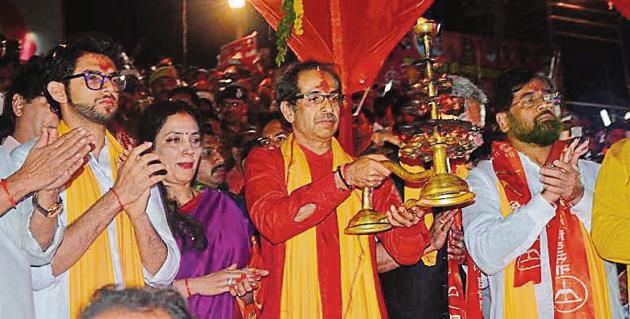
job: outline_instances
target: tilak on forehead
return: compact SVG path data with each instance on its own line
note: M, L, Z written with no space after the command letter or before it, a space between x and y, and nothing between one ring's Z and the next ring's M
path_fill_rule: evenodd
M110 69L114 69L116 67L115 66L109 57L103 55L97 54L91 54L94 59L94 65L98 66L100 70L106 71Z
M330 89L330 85L329 85L326 77L328 74L327 72L323 70L318 68L317 71L320 76L321 80L317 87L316 88L320 89L320 91L324 92L328 92Z
M113 68L113 65L107 61L100 61L99 63L99 67L103 70L108 70L109 68Z
M542 81L538 79L535 79L537 80L531 82L530 85L529 85L532 90L544 90L548 87L547 83L545 83Z

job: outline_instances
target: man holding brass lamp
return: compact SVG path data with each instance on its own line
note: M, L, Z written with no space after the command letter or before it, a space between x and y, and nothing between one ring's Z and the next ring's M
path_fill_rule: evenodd
M342 98L339 78L328 66L314 62L291 65L281 75L276 84L276 99L286 120L292 124L294 133L276 150L258 149L251 152L245 164L246 192L247 206L254 224L261 233L264 267L272 272L263 282L258 298L265 298L261 318L383 318L387 317L376 272L376 237L399 264L413 264L419 260L429 233L420 221L424 212L416 208L407 209L403 207L391 181L387 178L390 172L381 162L387 158L375 155L354 159L344 151L334 137L338 127ZM373 204L376 211L387 212L383 216L394 228L376 235L348 235L344 230L353 216L369 203L362 204L359 189L374 188Z

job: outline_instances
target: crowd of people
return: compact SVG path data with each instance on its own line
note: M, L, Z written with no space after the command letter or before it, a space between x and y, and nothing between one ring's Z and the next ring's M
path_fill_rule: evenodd
M0 120L0 251L0 318L19 318L538 318L627 318L626 272L614 263L630 264L630 251L624 238L630 232L627 181L630 149L622 126L614 126L606 136L576 120L562 122L561 102L551 80L534 71L514 70L502 74L492 95L485 93L466 77L449 75L450 94L440 100L447 117L466 121L483 135L478 137L474 154L450 162L450 171L467 180L477 200L468 207L447 209L404 205L421 194L422 186L394 177L382 161L393 161L410 171L421 172L431 164L399 156L398 150L430 116L426 104L409 83L377 85L370 91L345 97L335 68L319 62L292 63L278 70L263 58L247 66L235 60L211 70L179 67L166 58L147 71L134 68L116 41L101 35L82 35L61 42L47 54L21 65L9 59L0 60L0 71L7 74L0 83L4 98ZM384 213L392 229L371 235L349 235L343 230L362 205L361 189L372 188L373 209ZM342 105L347 99L353 105L353 150L344 149L336 138ZM570 127L584 126L583 135Z

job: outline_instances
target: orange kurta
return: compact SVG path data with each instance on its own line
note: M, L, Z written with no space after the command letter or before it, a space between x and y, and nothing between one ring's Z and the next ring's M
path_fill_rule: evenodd
M338 226L335 211L336 207L348 197L351 192L337 189L332 169L332 151L322 155L315 154L302 147L310 169L312 182L288 194L285 178L283 157L280 150L259 149L252 151L247 160L245 170L247 207L254 224L262 236L262 252L264 268L269 270L272 274L263 280L261 290L258 295L263 303L261 318L279 318L282 289L283 285L282 281L285 262L285 241L315 226L318 263L318 274L323 318L342 318L341 276ZM400 264L412 264L418 261L428 238L428 230L421 223L411 228L399 228L377 235L386 249ZM391 204L400 205L400 200L390 180L374 191L374 207L380 211L385 211ZM314 203L317 208L311 216L300 222L292 221L299 208L308 203ZM371 263L375 282L380 287L376 271L375 236L370 236L369 244L372 258ZM377 292L379 305L383 319L387 317L380 289Z

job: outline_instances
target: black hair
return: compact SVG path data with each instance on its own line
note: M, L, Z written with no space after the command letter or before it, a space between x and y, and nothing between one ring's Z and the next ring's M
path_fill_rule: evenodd
M176 95L183 94L188 95L193 103L192 107L198 108L200 104L201 104L200 99L197 95L197 90L189 86L181 86L183 87L178 87L172 90L168 93L168 97L169 99Z
M121 310L125 313L145 313L160 309L167 313L173 319L191 319L193 318L188 309L185 301L179 293L172 288L162 289L149 287L141 288L130 288L122 290L115 290L111 286L107 286L96 291L90 303L82 312L80 318L83 319L90 319L95 318L109 311L117 309Z
M68 83L67 77L73 74L77 62L79 58L88 53L94 53L104 55L112 59L117 68L121 69L123 62L121 55L123 51L121 45L105 35L95 34L83 34L74 38L63 41L50 51L50 53L44 58L42 74L42 81L44 88L44 93L52 109L60 115L60 104L52 98L46 87L49 82L54 81L61 82L67 85Z
M550 85L552 84L547 78L533 71L519 69L521 70L509 70L501 74L497 80L495 90L495 96L493 105L494 107L495 113L505 112L510 108L513 103L513 94L524 87L528 83L534 79L539 79Z
M27 103L31 102L35 97L44 96L41 75L41 60L36 57L32 57L27 64L21 67L13 81L13 87L6 93L4 100L4 110L0 122L3 125L0 125L0 138L3 138L12 134L15 129L16 121L17 120L13 110L13 97L18 93Z
M275 120L279 121L283 129L287 130L285 131L290 131L291 129L290 123L286 121L284 117L281 112L277 111L274 112L262 113L258 120L258 128L259 126L262 133L262 131L266 125Z
M340 94L342 90L340 78L331 65L313 61L309 61L307 62L290 64L281 71L275 80L275 100L278 106L283 101L289 102L290 104L294 104L296 100L296 96L300 93L298 86L298 77L301 72L309 70L321 70L327 72L334 78L337 83Z
M371 124L374 124L375 120L375 116L373 112L368 109L364 107L362 107L361 112Z
M173 199L169 197L165 185L161 182L158 186L165 208L167 220L171 231L182 239L184 249L191 247L200 250L205 250L208 244L206 235L203 226L195 219L189 215L180 212L178 203ZM138 125L138 132L141 143L147 141L155 143L155 138L167 120L169 116L181 113L186 113L192 116L199 127L202 135L200 117L193 107L184 102L178 101L165 101L161 102L157 102L147 107Z

